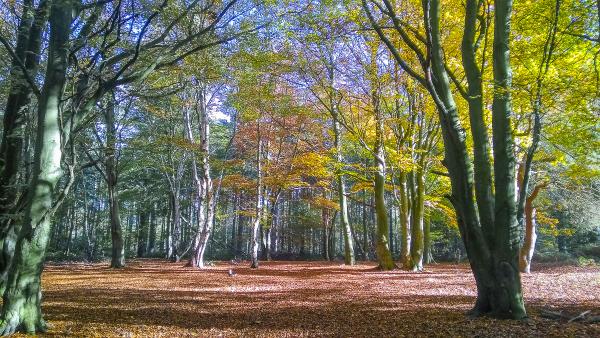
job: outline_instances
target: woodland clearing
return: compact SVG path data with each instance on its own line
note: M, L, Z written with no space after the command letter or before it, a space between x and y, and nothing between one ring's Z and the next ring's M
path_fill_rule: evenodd
M43 274L43 312L51 327L44 336L64 336L139 337L230 336L439 336L520 337L543 336L600 336L600 325L544 319L539 312L546 309L575 315L588 310L594 315L600 315L600 268L534 264L532 273L522 277L529 319L522 321L485 318L470 319L465 314L475 301L476 291L471 271L466 264L433 264L420 274L398 270L383 272L376 270L376 263L360 263L352 267L333 262L264 262L259 269L250 269L248 263L219 262L202 270L184 267L182 263L172 263L162 260L139 259L131 261L124 269L109 269L107 263L83 264L47 264ZM236 274L230 277L229 268Z

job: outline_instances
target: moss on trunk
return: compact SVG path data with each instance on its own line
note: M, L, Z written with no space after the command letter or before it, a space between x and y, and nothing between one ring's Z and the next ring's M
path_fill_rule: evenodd
M32 180L29 189L28 202L24 222L16 244L14 261L10 269L5 291L3 295L3 306L0 321L0 334L7 335L22 330L28 333L43 332L46 328L41 311L41 292L40 281L50 229L50 219L53 209L53 200L56 184L62 175L61 166L62 149L59 122L59 107L63 90L68 61L67 53L73 3L67 0L53 2L50 17L50 35L48 65L38 108L38 124Z

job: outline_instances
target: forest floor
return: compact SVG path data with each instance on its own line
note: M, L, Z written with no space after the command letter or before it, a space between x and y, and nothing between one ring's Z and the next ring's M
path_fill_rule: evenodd
M121 270L109 270L106 263L57 265L47 264L43 277L43 313L51 326L47 336L150 337L221 336L364 336L517 337L543 336L600 337L600 324L571 323L541 318L540 309L560 310L575 315L590 309L594 315L600 315L600 267L536 265L532 274L523 276L524 293L530 318L525 321L497 320L488 318L470 319L464 315L475 301L474 281L467 265L441 264L428 266L425 273L412 273L403 271L377 272L373 263L362 263L353 267L327 262L263 262L258 270L249 269L246 262L235 265L228 262L221 262L202 271L184 267L182 263L171 263L159 260L134 260ZM230 267L237 274L232 277L228 274Z

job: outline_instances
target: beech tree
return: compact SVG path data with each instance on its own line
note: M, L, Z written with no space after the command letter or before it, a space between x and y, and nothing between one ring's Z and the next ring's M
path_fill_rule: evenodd
M25 208L26 195L19 186L18 177L19 168L22 163L21 158L25 141L25 125L27 118L27 107L34 95L39 96L39 90L32 81L32 76L36 74L39 67L39 56L42 42L41 37L48 18L50 5L49 1L41 1L36 8L33 1L25 1L18 29L16 45L14 51L4 37L0 40L11 56L10 85L9 94L6 100L6 107L4 112L2 141L0 145L0 208L1 236L0 245L2 249L0 264L1 275L0 290L4 290L10 263L12 259L18 235L15 216Z
M205 84L199 84L199 88L195 91L192 103L198 115L200 140L199 155L197 161L194 153L192 163L192 174L196 187L198 199L197 201L198 229L192 245L192 252L189 260L188 265L195 267L204 267L204 257L213 226L215 202L214 201L214 193L210 170L210 148L209 144L210 130L208 111L209 98L207 98L207 90ZM188 107L184 108L184 125L186 137L190 142L194 143L194 135L192 131L190 113L189 103ZM198 162L201 168L196 167Z
M114 268L120 268L125 266L125 255L120 215L119 210L119 200L118 179L119 177L118 160L120 156L120 152L117 146L120 124L117 120L117 113L119 110L119 104L113 91L107 98L105 106L102 113L104 121L105 136L103 140L99 133L95 128L93 133L100 147L104 149L103 154L92 155L90 151L86 149L85 152L91 163L106 182L110 217L110 229L112 245L111 263L110 266Z
M481 69L477 61L477 50L480 46L477 28L478 15L483 9L483 1L466 1L463 38L461 48L463 69L467 79L467 87L454 80L455 85L468 102L470 122L474 148L472 161L466 145L466 136L460 120L451 82L455 77L448 69L445 59L440 26L440 1L424 1L421 8L424 25L423 32L400 19L397 5L392 1L362 0L362 5L371 25L393 55L400 67L426 88L434 100L440 119L445 150L445 163L452 185L451 201L456 211L458 223L476 281L478 293L476 303L471 313L475 315L490 313L496 316L520 319L526 316L521 287L520 274L518 266L519 236L515 183L515 165L513 133L511 123L511 70L509 58L510 20L512 13L512 1L494 1L493 68L492 147L489 146L487 128L484 122L484 111ZM407 48L418 62L410 64L387 33L383 30L381 20L374 15L378 15L391 25L403 47ZM490 161L489 151L490 147L494 158Z

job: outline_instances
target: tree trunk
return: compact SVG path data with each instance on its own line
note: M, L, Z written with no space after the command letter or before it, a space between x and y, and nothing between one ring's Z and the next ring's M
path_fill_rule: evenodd
M149 216L147 211L143 210L139 213L138 233L137 240L137 258L145 257L147 253L148 235L149 228L148 224Z
M407 191L407 180L405 172L401 171L399 179L399 186L400 204L399 209L401 228L401 259L403 268L408 270L411 269L411 261L410 248L411 244L410 225L410 218Z
M299 255L301 258L305 258L306 252L306 228L303 223L303 225L301 231L300 238L300 242Z
M392 255L393 256L396 250L396 241L394 237L394 223L395 217L393 208L392 210L391 208L389 218L389 224L388 228L389 232L388 234L389 238L389 243L390 251Z
M369 239L367 221L367 212L366 189L363 189L362 194L362 219L363 241L363 259L368 261L369 259L369 250L370 252L369 243Z
M330 218L330 208L323 207L321 214L322 225L323 229L322 234L322 249L323 259L330 260L329 247L329 238L330 224L329 226ZM323 192L323 197L326 198L327 196L325 192Z
M38 109L38 124L32 180L29 189L29 193L24 222L19 234L15 250L14 261L10 268L3 298L2 316L0 322L0 335L9 335L20 329L30 333L43 332L46 328L41 311L41 275L50 228L50 220L53 204L53 197L57 183L62 175L61 164L62 153L59 120L60 103L68 65L68 45L73 4L69 1L56 1L52 7L50 17L50 38L46 74Z
M279 191L271 204L266 197L265 205L270 204L268 207L266 205L264 209L268 209L268 214L271 220L269 223L269 217L266 216L266 210L265 213L265 223L268 223L269 225L264 231L264 237L263 241L264 255L267 261L271 261L272 257L272 252L273 234L276 227L277 219L277 205L279 197Z
M88 202L85 181L84 179L82 184L83 188L83 202L84 202L83 206L84 210L83 215L83 229L86 241L85 251L86 255L88 261L93 261L95 248L95 235L94 228L92 224L90 224L90 211L88 208Z
M9 76L10 82L9 94L4 112L2 140L0 146L0 217L0 259L0 292L3 292L13 258L18 235L18 231L15 230L15 222L11 216L22 212L24 196L19 194L21 190L16 186L18 182L17 178L21 161L25 133L23 125L27 114L26 107L29 103L32 92L32 87L25 82L24 75L18 64L17 60L13 60ZM48 17L50 7L48 1L41 1L37 9L33 12L33 1L26 0L23 5L23 11L19 25L15 50L16 56L23 61L26 69L31 77L35 76L38 67L42 33Z
M230 247L231 251L231 256L235 259L237 254L236 250L237 246L237 235L236 237L237 227L240 227L239 220L240 216L239 215L239 193L235 191L233 198L233 210L232 214L233 216L231 234L231 243Z
M244 226L244 222L243 222L245 218L244 216L239 216L239 220L237 230L236 238L235 255L241 259L243 255L243 251L242 247L243 241Z
M166 232L164 240L165 252L165 259L170 259L174 256L173 243L173 230L172 232L173 224L173 207L174 203L173 201L174 197L172 191L169 194L169 203L168 216L165 220L165 228Z
M467 150L465 133L462 127L446 69L440 29L440 0L431 0L422 2L425 15L425 27L428 44L429 62L422 64L423 75L416 73L405 61L374 18L366 1L361 1L370 22L402 68L419 81L430 93L436 105L442 129L445 152L443 164L447 167L452 187L451 201L455 209L461 234L476 282L478 294L476 303L470 314L476 315L491 314L497 317L519 319L526 317L518 265L518 249L519 235L517 219L514 172L514 154L511 124L511 87L509 55L510 18L512 11L512 0L494 1L494 38L493 55L494 77L494 96L492 111L495 196L487 196L482 190L490 187L473 183L472 164ZM468 12L473 13L472 6L479 6L479 1L467 1ZM493 208L494 212L479 214L477 208L482 206L487 209ZM488 214L494 217L493 223L483 223ZM386 6L390 16L395 17L394 7ZM468 27L474 25L465 25L465 34L471 34ZM473 195L474 189L477 197L477 203ZM477 165L474 170L482 170Z
M385 173L384 164L378 161L378 170L375 176L375 201L376 211L377 233L377 237L376 250L379 267L382 270L391 270L395 268L395 266L388 244L388 222L384 196L385 192L384 188L385 182Z
M109 105L105 111L105 121L107 133L106 140L106 146L105 173L108 195L112 247L111 256L111 268L121 268L125 266L125 252L120 219L118 193L118 176L116 158L116 140L115 109L115 100L114 96L109 99L110 101Z
M371 49L371 66L368 72L372 79L371 88L371 99L375 113L375 135L374 158L377 165L377 170L375 174L375 181L374 192L376 215L376 252L379 268L382 270L391 270L396 267L389 247L389 229L388 218L385 200L385 191L386 169L384 145L384 116L379 101L380 93L378 87L378 77L376 60L379 43L374 43L370 45Z
M265 257L267 261L271 261L272 259L271 255L272 235L272 229L273 229L272 225L266 229L265 232L264 241Z
M14 52L18 60L13 59L9 76L10 82L9 94L3 116L3 127L2 140L0 146L0 214L5 214L18 207L18 197L20 189L16 186L25 136L24 123L29 111L27 107L31 101L32 87L27 81L19 62L24 66L30 78L35 77L38 68L41 43L41 37L49 12L49 1L41 1L36 9L33 1L29 0L23 2L23 11L18 29L16 45ZM2 219L1 227L9 226L11 219Z
M424 264L429 264L434 263L434 260L431 245L432 247L431 238L431 222L429 214L425 213L424 220Z
M125 255L134 251L136 246L134 237L133 231L134 223L137 223L137 218L136 216L131 214L132 213L127 213L126 218L127 222L125 233L126 234L124 238ZM135 209L135 203L133 203L133 209ZM133 251L132 249L132 245L134 249Z
M413 197L411 217L412 217L411 228L411 248L410 253L411 259L410 270L415 271L423 271L424 239L424 177L421 167L412 174L415 191L415 193Z
M156 240L157 220L157 208L156 204L152 204L152 209L150 215L150 225L148 237L147 254L152 255L155 253Z
M175 262L180 262L180 254L179 249L181 237L181 213L179 193L178 190L176 193L172 194L171 198L172 208L172 227L169 235L169 259Z
M215 202L213 199L213 192L212 181L210 175L209 150L209 140L210 134L208 113L206 109L205 94L205 88L200 88L196 103L199 112L200 130L200 147L201 153L199 161L200 165L200 171L197 170L195 157L192 163L192 171L197 190L198 199L197 210L199 224L199 228L194 239L193 250L188 263L188 266L204 268L204 256L212 230L214 215ZM184 108L184 121L186 132L186 137L190 142L194 143L194 137L192 132L191 123L188 110Z
M537 237L536 228L536 211L530 203L526 203L525 210L526 218L525 222L526 224L525 235L523 245L520 251L519 260L519 267L521 272L529 274L530 272L531 263L534 252Z
M381 270L391 270L395 268L395 265L389 248L388 229L388 217L385 202L385 166L383 150L383 144L378 141L377 152L378 156L377 161L377 171L375 175L375 198L376 220L377 229L376 234L377 238L376 243L376 250L378 265Z
M510 317L520 318L525 317L525 310L522 295L520 275L518 265L519 243L519 230L517 217L514 144L511 117L512 113L511 100L511 69L509 59L509 48L510 20L512 12L512 0L494 1L495 9L495 23L493 50L494 94L492 108L493 149L494 159L495 215L494 244L492 248L494 255L494 265L496 274L496 297L494 307L502 313L510 313Z
M337 175L337 181L338 199L340 207L340 226L343 232L344 244L344 261L346 265L354 265L355 261L354 246L351 234L351 228L348 215L348 206L346 194L345 181L344 176L340 171ZM337 120L337 113L333 122L334 128L334 138L336 151L336 155L339 165L342 165L344 160L342 154L340 128L339 123Z
M70 207L68 213L68 218L69 222L67 240L67 246L66 244L65 254L68 256L70 252L73 239L73 231L75 230L76 222L75 220L76 216L76 211L74 207Z
M525 234L522 246L519 253L519 268L522 273L530 273L530 269L532 258L534 253L537 236L536 229L536 210L533 205L533 203L539 193L547 184L546 181L535 186L531 194L526 198L524 211L525 217Z
M461 48L462 62L468 85L468 99L469 119L473 137L473 163L475 194L480 223L488 243L492 243L494 236L493 232L494 220L494 207L492 187L492 173L490 161L490 150L488 130L484 120L483 85L481 72L479 68L475 36L479 33L478 18L481 2L477 0L468 0L466 4L465 23L463 38L461 42Z
M260 124L257 122L257 143L258 143L256 159L257 176L256 195L256 200L255 217L253 221L251 236L251 268L258 268L259 264L258 258L259 260L258 254L260 235L260 229L263 212L263 196L262 173L261 156L262 158L262 142L260 132Z

